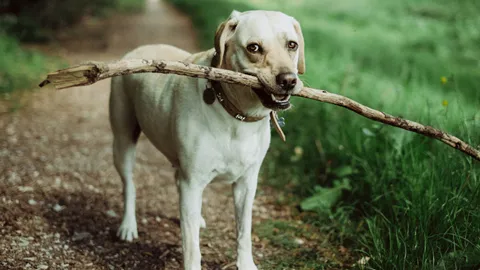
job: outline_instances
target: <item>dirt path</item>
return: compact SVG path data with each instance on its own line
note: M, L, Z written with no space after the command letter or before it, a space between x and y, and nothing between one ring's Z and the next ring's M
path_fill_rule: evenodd
M15 113L0 115L0 232L0 269L181 269L181 246L178 213L178 197L173 179L173 170L164 157L142 136L139 143L135 177L137 189L137 219L139 223L139 239L132 243L124 243L116 240L115 233L121 219L122 209L121 182L112 164L111 149L112 138L108 121L107 107L110 81L103 81L95 85L56 92L48 89L35 92L28 106ZM89 60L111 60L120 58L125 52L139 45L150 43L168 43L190 51L197 51L195 36L188 18L163 3L149 0L146 13L132 16L117 16L107 21L88 19L80 26L60 35L60 43L43 49L64 57L71 63ZM226 266L234 261L235 255L233 204L230 187L220 184L210 185L204 194L204 215L208 228L202 231L202 252L205 269L234 269ZM254 213L254 223L273 217L277 219L290 216L288 211L273 205L275 196L265 194L270 192L262 189L257 197ZM274 250L263 242L256 241L254 249L257 262Z

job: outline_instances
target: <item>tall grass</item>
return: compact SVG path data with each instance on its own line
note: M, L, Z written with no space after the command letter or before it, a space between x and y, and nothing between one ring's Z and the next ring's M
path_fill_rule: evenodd
M31 87L40 82L43 76L53 68L59 66L60 62L58 59L54 59L37 52L23 49L15 38L0 33L0 55L3 55L0 58L0 94L8 94L18 89L26 89Z
M378 269L468 269L480 267L480 167L478 162L432 139L370 121L342 108L307 100L294 99L294 108L285 113L287 144L275 137L263 169L263 177L267 184L289 189L303 199L315 194L315 186L331 187L336 179L347 178L352 188L344 191L341 199L326 218L320 211L316 223L338 233L337 241L352 241L360 253L371 258L365 268ZM191 14L204 40L205 46L212 47L213 34L218 23L226 18L232 10L262 9L279 10L297 18L302 25L306 43L307 71L303 79L307 85L345 95L374 108L446 130L469 142L476 147L480 145L480 24L480 2L473 0L454 1L410 0L389 1L373 0L354 1L314 0L292 1L232 0L219 2L207 0L200 1L170 0ZM326 221L336 226L323 226Z

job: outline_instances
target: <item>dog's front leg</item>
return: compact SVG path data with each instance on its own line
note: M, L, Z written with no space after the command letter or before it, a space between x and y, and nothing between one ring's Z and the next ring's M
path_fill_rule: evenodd
M201 270L201 258L199 232L203 219L201 215L202 199L202 195L205 185L199 183L194 180L185 178L181 173L177 172L177 180L180 196L180 215L181 223L182 243L184 263L184 270Z
M235 208L236 223L237 231L237 266L239 270L256 270L257 268L254 263L252 253L251 233L252 225L252 209L257 185L258 169L255 169L250 175L240 178L237 182L233 184L233 188Z

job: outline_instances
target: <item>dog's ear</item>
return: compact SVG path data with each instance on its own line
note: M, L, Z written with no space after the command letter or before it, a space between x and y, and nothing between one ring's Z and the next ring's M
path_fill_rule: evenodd
M300 74L304 74L305 72L306 67L305 62L305 51L304 46L305 48L304 40L302 32L301 27L298 21L292 18L293 20L293 25L299 39L299 43L298 44L299 48L299 53L297 67L299 75Z
M236 10L233 10L230 15L229 18L230 19L236 18L242 13Z
M211 65L215 67L220 67L223 61L224 56L226 49L226 41L235 31L238 21L237 17L241 13L235 10L234 10L226 21L220 24L216 31L214 41L215 51L216 53Z

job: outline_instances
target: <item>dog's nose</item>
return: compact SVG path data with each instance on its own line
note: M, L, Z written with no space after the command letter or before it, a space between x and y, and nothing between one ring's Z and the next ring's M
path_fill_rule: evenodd
M281 73L276 76L276 82L282 89L287 91L293 89L295 86L297 82L297 78L296 74L292 73Z

